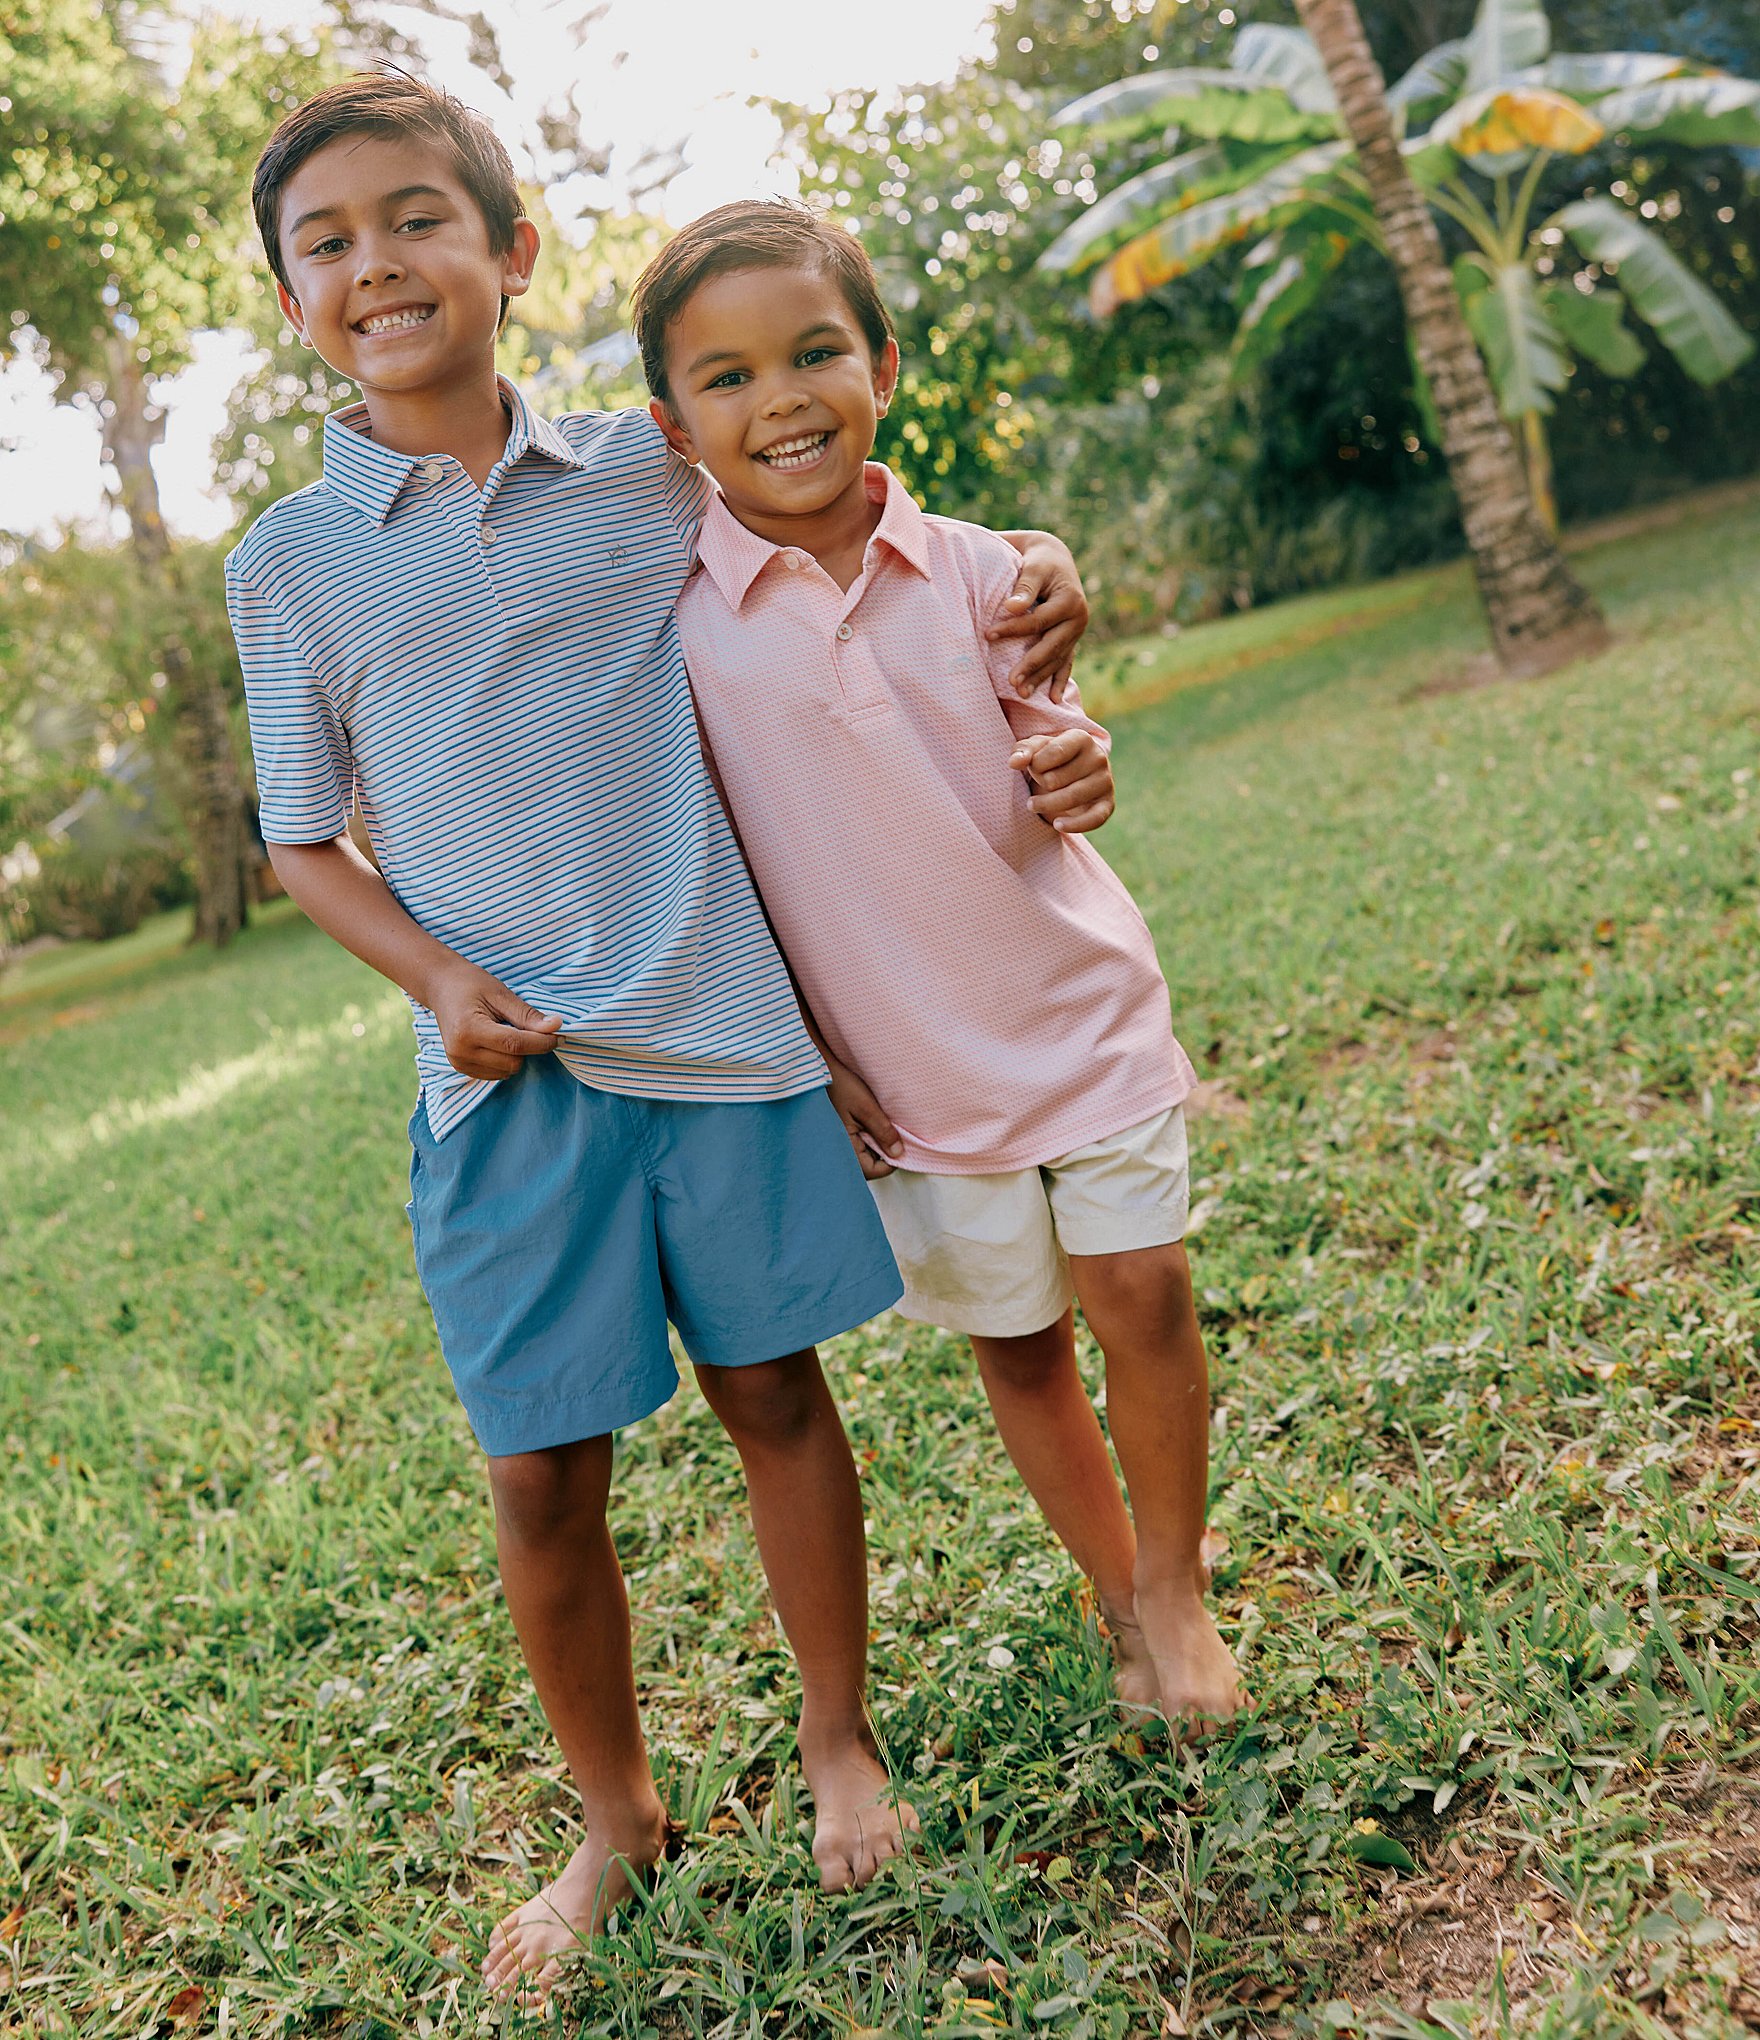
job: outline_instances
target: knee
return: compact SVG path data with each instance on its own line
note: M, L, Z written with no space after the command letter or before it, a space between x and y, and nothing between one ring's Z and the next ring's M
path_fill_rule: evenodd
M1090 1318L1174 1328L1184 1323L1195 1309L1189 1262L1183 1244L1175 1243L1153 1248L1098 1257L1083 1263L1078 1282Z
M736 1444L766 1446L797 1443L819 1417L827 1395L815 1354L733 1368L704 1368L700 1375L706 1398Z
M579 1444L493 1458L488 1467L498 1527L523 1543L543 1543L565 1536L576 1536L603 1519L608 1482L608 1456L593 1448L608 1446L609 1440L589 1440Z
M1044 1394L1060 1386L1075 1370L1073 1336L1065 1320L1041 1333L1006 1338L974 1338L973 1344L985 1382L1015 1395Z

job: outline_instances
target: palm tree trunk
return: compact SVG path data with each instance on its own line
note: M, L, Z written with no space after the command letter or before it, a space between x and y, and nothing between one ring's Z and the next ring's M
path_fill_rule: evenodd
M1498 658L1512 672L1535 675L1605 646L1609 634L1597 604L1574 576L1536 510L1515 444L1500 415L1481 360L1465 322L1430 210L1406 169L1386 103L1384 81L1369 48L1354 0L1295 0L1300 16L1320 54L1369 190L1401 293L1416 356L1430 387L1447 460Z
M176 795L192 848L197 890L194 939L221 947L243 928L248 914L248 876L244 794L238 771L224 689L213 672L201 669L172 629L158 647L178 769ZM114 348L109 388L113 406L105 422L105 447L116 470L135 555L149 580L176 597L176 562L162 516L149 454L156 435L149 417L144 372L130 350L120 343Z

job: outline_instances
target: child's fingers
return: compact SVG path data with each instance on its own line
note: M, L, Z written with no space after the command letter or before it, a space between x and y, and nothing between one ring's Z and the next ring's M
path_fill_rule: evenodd
M553 1052L557 1045L557 1033L553 1031L540 1032L533 1029L504 1025L496 1029L492 1038L493 1052L522 1057Z
M1027 620L1042 630L1037 642L1027 649L1011 678L1011 683L1020 696L1030 695L1039 684L1068 676L1075 647L1083 634L1083 620L1073 617L1062 623L1048 622L1048 605L1031 614ZM992 632L993 636L1002 634L999 628Z
M1053 824L1066 823L1072 816L1098 810L1109 816L1115 803L1115 791L1109 775L1097 775L1055 792L1036 795L1029 804L1040 818Z
M492 1053L480 1048L473 1049L461 1048L448 1051L448 1059L454 1069L467 1076L485 1081L500 1081L516 1073L523 1065L523 1059L516 1055Z
M1115 811L1115 801L1109 796L1102 801L1093 803L1053 819L1051 825L1059 833L1076 834L1089 832L1102 826Z
M1097 757L1097 748L1090 732L1076 728L1027 740L1035 745L1032 766L1033 776L1048 788L1067 783L1071 773L1077 770L1093 771Z
M523 1056L553 1052L562 1024L561 1016L545 1014L509 990L498 994L484 994L467 1038L491 1055Z
M871 1097L857 1106L855 1112L856 1121L862 1132L877 1146L895 1159L903 1156L904 1146L896 1128L877 1101Z
M1105 771L1083 773L1066 783L1051 785L1041 782L1039 790L1032 796L1029 804L1035 812L1047 818L1071 812L1078 808L1111 796L1114 791L1110 773Z
M892 1164L876 1151L860 1123L851 1112L841 1114L849 1139L865 1178L875 1180L893 1172Z

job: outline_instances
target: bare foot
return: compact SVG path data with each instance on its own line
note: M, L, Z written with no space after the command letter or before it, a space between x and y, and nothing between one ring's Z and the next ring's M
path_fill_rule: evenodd
M1136 1612L1155 1667L1161 1710L1176 1731L1199 1732L1227 1720L1246 1704L1237 1666L1216 1628L1198 1586L1137 1589Z
M495 1925L481 1972L485 1988L494 1994L514 1995L527 2006L541 2005L558 1979L565 1956L584 1948L603 1928L606 1917L632 1890L630 1875L658 1859L664 1847L667 1820L657 1806L651 1819L635 1820L617 1842L593 1832L576 1850L559 1876Z
M1116 1703L1127 1716L1139 1718L1160 1712L1160 1693L1155 1664L1134 1613L1119 1613L1101 1606L1113 1658L1113 1686Z
M914 1807L899 1797L866 1729L811 1756L802 1744L802 1767L815 1804L816 1819L812 1852L824 1889L832 1892L860 1888L872 1880L884 1862L903 1853L920 1824Z

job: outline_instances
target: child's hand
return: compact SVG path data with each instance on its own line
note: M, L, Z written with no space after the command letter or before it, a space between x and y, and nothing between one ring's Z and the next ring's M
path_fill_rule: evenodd
M827 1053L824 1057L830 1074L830 1097L849 1136L865 1177L872 1181L893 1173L893 1166L879 1150L901 1159L905 1150L895 1127L865 1083L855 1072Z
M1090 729L1072 729L1053 734L1030 735L1019 740L1009 760L1012 767L1024 773L1035 789L1029 806L1061 833L1085 833L1100 827L1115 811L1115 787L1107 751Z
M1043 531L1002 534L1018 545L1022 556L1020 572L998 620L986 632L991 643L1017 636L1034 638L1010 679L1017 693L1024 698L1047 681L1050 700L1060 703L1071 678L1074 650L1087 627L1090 611L1072 553L1061 540Z
M562 1024L561 1017L541 1013L489 973L462 961L439 982L429 1002L438 1022L448 1059L454 1068L471 1077L493 1081L509 1077L521 1067L524 1057L553 1051Z

